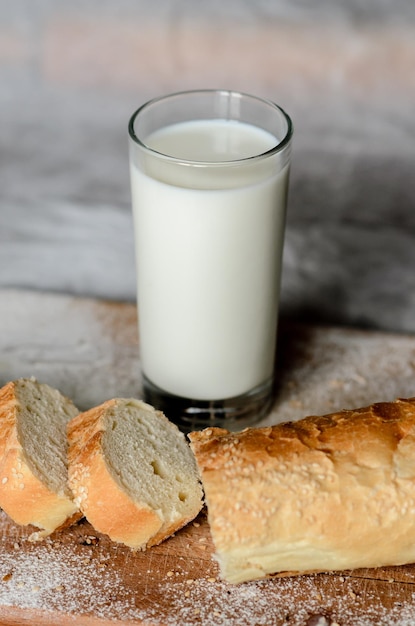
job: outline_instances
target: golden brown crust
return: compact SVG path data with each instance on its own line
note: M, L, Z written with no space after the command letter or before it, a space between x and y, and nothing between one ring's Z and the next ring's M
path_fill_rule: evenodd
M69 484L75 496L75 501L79 505L85 516L95 529L108 535L115 541L123 543L133 548L140 549L153 544L162 525L162 519L144 503L134 503L114 480L104 459L102 448L102 438L105 427L105 417L108 411L117 405L119 400L113 399L75 417L68 425L69 453ZM157 542L168 536L164 534Z
M191 434L190 438L202 478L207 501L210 526L223 576L234 583L276 572L302 572L401 564L415 560L415 398L388 403L378 403L365 408L322 416L311 416L300 421L263 428L250 429L234 434L221 429L209 429Z
M17 396L17 389L18 381L12 381L0 389L0 507L17 523L23 525L32 525L45 530L47 534L66 523L77 511L77 507L64 495L59 495L51 492L43 482L32 473L26 461L24 451L18 439L16 424L19 407Z

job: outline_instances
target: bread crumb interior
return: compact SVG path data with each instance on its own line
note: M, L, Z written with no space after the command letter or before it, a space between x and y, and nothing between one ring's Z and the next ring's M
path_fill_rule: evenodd
M193 512L197 504L200 489L198 475L194 458L183 434L163 416L155 413L153 409L146 410L144 405L133 400L124 400L123 406L114 407L107 415L102 443L102 447L107 465L114 478L127 493L132 500L138 503L144 503L158 512L166 523Z
M52 492L70 497L70 493L67 483L67 448L66 425L71 418L78 414L78 410L68 399L61 395L59 391L30 379L21 379L18 384L17 390L18 396L18 408L17 431L19 440L25 455L25 461L34 475L38 477Z

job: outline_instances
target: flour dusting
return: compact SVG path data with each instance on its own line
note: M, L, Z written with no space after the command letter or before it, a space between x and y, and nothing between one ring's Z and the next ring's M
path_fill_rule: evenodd
M148 626L271 626L413 626L415 622L415 591L412 565L399 572L406 584L396 581L398 571L392 568L381 570L382 580L376 581L364 573L338 573L285 578L275 578L235 585L220 581L217 577L217 566L211 559L211 545L204 516L163 544L144 553L132 551L93 531L89 524L82 522L38 543L29 542L30 531L13 525L4 513L0 513L0 533L2 537L2 550L0 554L0 622L10 606L21 611L22 620L29 619L31 610L44 611L56 626L64 619L73 618L75 624L82 616L109 621L113 624L125 622Z

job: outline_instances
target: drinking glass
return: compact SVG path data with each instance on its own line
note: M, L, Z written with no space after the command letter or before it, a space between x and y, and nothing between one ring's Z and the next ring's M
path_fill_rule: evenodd
M140 359L142 369L144 399L161 410L185 432L216 425L237 431L258 421L269 411L273 397L278 311L292 133L292 124L288 115L273 102L247 94L224 90L198 90L173 94L151 100L134 112L129 123L130 172L136 256Z

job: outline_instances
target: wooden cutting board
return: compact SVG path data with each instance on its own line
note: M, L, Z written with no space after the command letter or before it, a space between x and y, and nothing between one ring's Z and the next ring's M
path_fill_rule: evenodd
M224 625L357 626L407 626L415 624L415 566L362 570L288 578L276 578L234 586L219 580L205 514L161 545L142 553L136 553L98 534L84 521L39 543L29 541L31 529L19 528L0 512L0 624L52 626L129 624L151 626ZM21 376L31 375L58 388L73 398L80 408L88 408L112 396L139 396L141 388L135 306L23 291L1 290L0 295L0 383ZM272 412L262 423L271 423L395 398L415 396L415 337L348 329L282 325L279 340L278 395Z
M174 626L205 624L210 626L295 625L326 626L336 624L343 626L378 625L407 625L415 623L415 567L384 568L289 578L277 578L235 586L220 582L216 565L212 557L212 546L205 514L161 545L144 552L134 553L127 548L113 543L106 537L98 534L85 521L38 544L28 541L30 530L16 527L2 513L0 520L2 547L0 558L0 624L34 624L41 626L132 624Z

